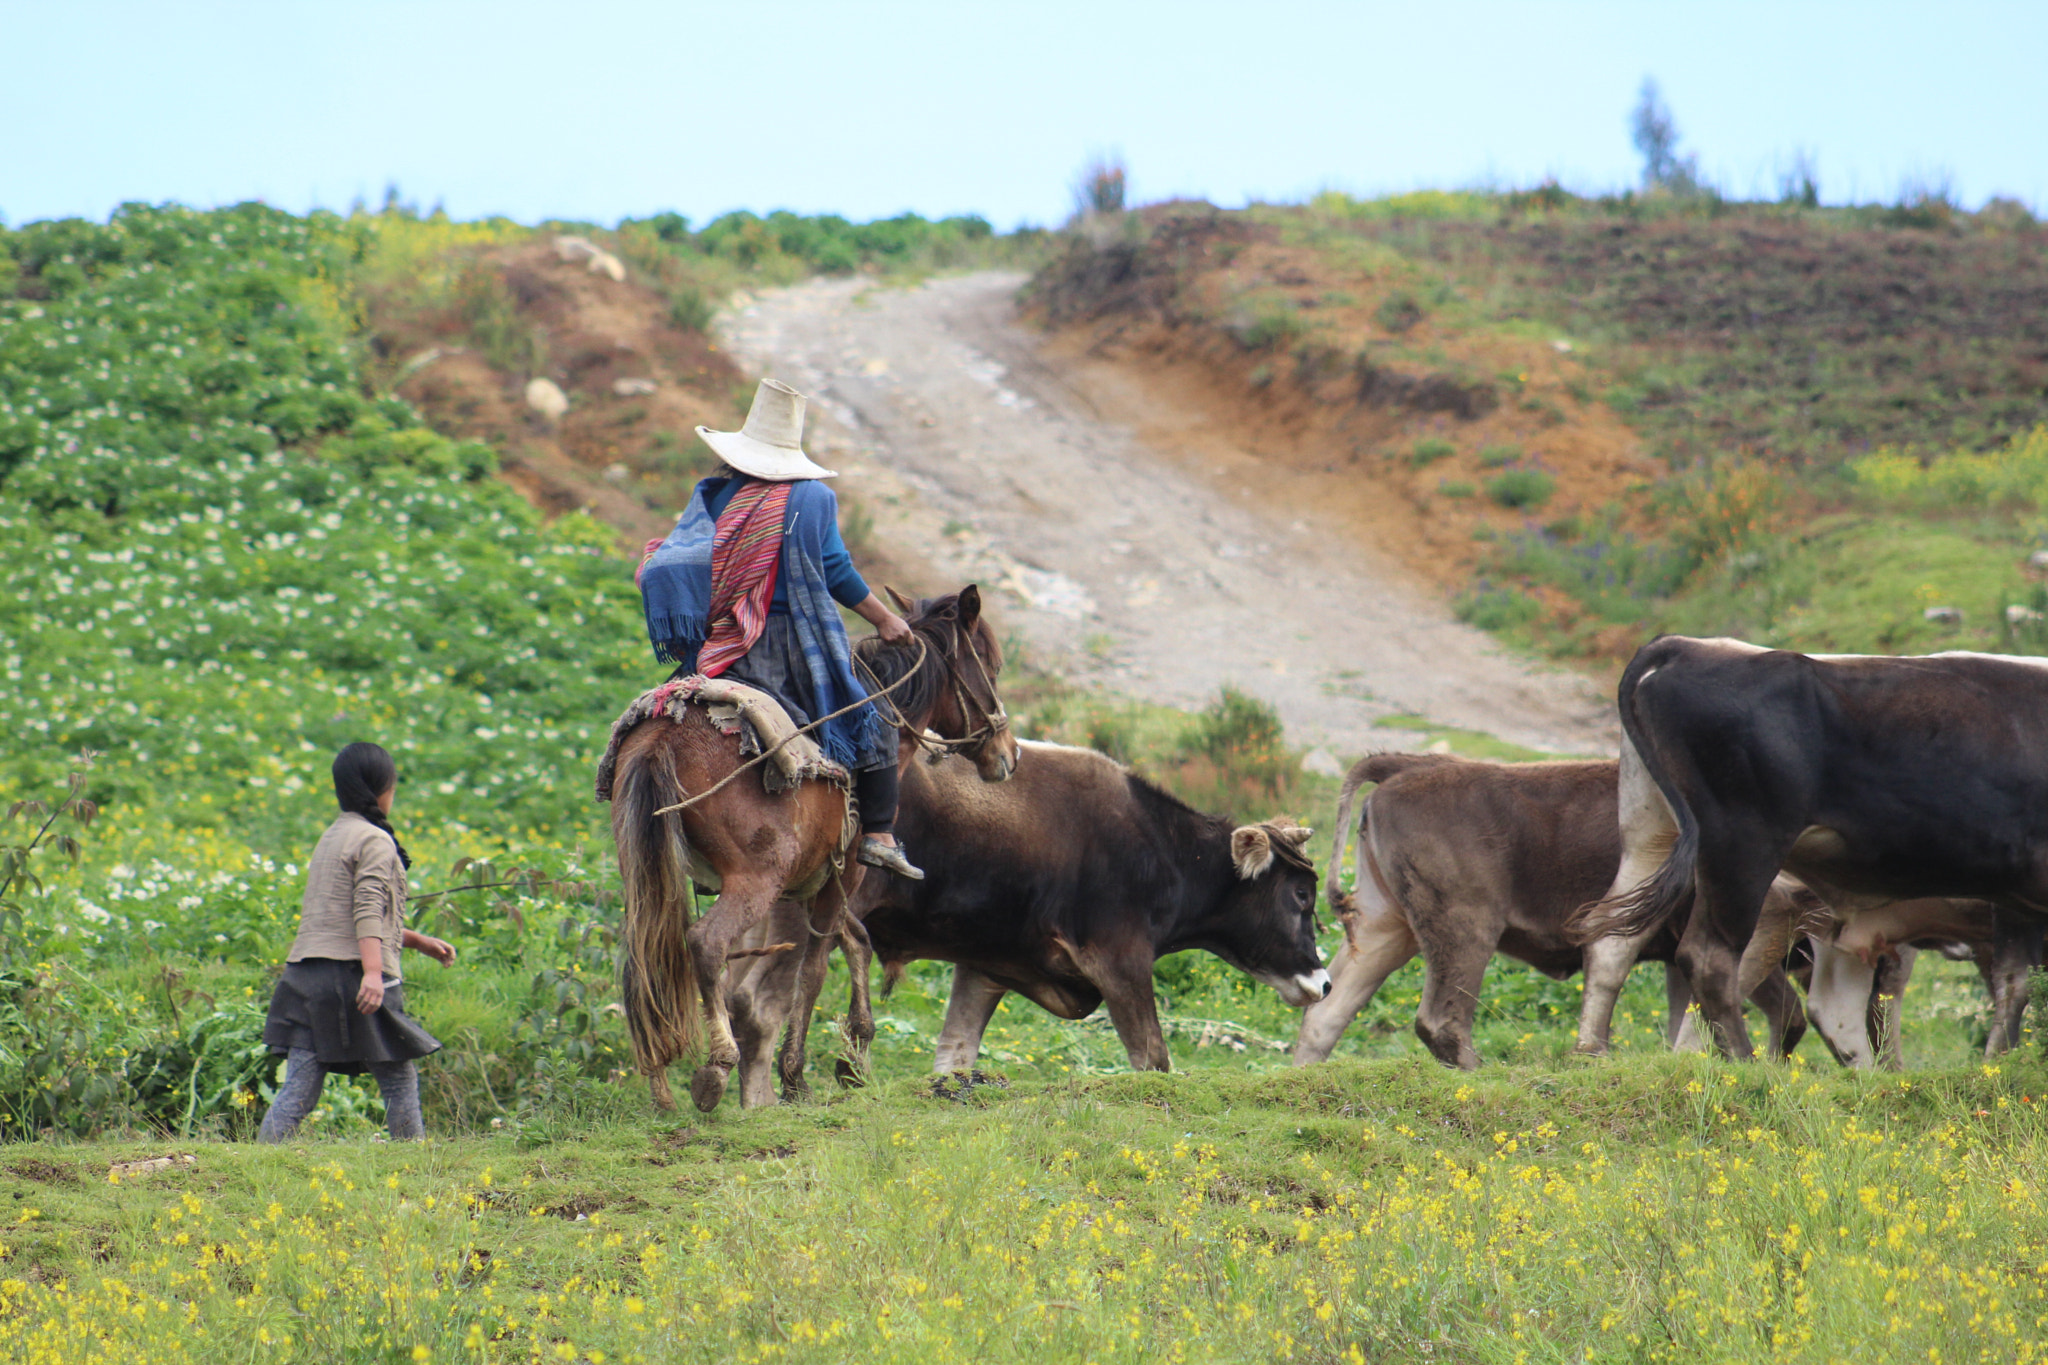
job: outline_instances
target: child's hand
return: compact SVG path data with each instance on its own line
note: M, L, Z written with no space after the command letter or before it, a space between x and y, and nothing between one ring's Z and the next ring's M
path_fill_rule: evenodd
M355 999L356 1006L360 1012L369 1015L377 1013L382 1007L385 995L381 972L365 972Z

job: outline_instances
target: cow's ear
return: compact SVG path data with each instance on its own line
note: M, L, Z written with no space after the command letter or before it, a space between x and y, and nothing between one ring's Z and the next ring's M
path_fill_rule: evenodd
M915 603L892 585L885 585L884 590L888 597L893 601L899 612L907 616L915 614Z
M1257 878L1271 868L1275 857L1268 831L1260 826L1244 826L1234 830L1231 837L1231 852L1236 872L1241 879L1249 880Z
M982 606L977 584L968 584L959 593L957 598L959 618L959 622L963 630L972 630L978 618Z

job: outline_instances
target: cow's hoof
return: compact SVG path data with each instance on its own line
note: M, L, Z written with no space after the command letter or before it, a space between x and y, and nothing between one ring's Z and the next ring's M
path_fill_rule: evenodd
M650 1097L656 1108L665 1113L675 1112L677 1105L665 1074L657 1074L649 1077Z
M867 1072L865 1067L857 1066L851 1059L842 1056L835 1062L835 1076L838 1083L843 1089L864 1088L867 1084Z
M695 1072L691 1085L691 1096L694 1104L699 1111L709 1113L717 1108L726 1090L732 1068L707 1063Z
M1608 1049L1604 1046L1582 1044L1575 1047L1570 1055L1576 1059L1584 1061L1598 1061L1605 1060L1608 1055Z

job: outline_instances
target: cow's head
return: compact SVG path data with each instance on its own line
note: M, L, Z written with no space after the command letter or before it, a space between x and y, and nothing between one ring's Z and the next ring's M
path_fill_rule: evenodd
M1312 830L1289 821L1279 820L1234 828L1229 843L1236 881L1204 935L1204 947L1275 989L1290 1006L1303 1008L1325 998L1331 985L1316 940L1315 906L1317 881L1315 869L1303 850Z

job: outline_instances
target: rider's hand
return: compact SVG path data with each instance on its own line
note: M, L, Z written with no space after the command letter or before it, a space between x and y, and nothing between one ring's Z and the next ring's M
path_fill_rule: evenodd
M885 642L893 644L910 640L912 631L903 617L890 611L878 625L878 633Z
M367 1015L376 1014L383 1004L385 992L381 973L365 973L355 999L356 1006L361 1013Z

